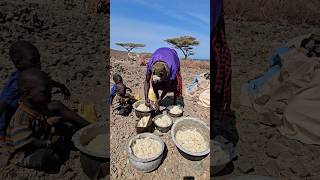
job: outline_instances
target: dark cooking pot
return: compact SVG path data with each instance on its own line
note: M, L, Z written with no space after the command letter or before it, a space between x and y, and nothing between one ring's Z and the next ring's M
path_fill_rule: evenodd
M99 134L105 134L105 133L109 134L109 130L107 126L106 122L99 122L92 124L85 127L76 132L72 138L73 142L75 146L80 152L80 161L82 169L87 176L91 179L95 179L104 178L105 176L110 174L110 159L109 150L104 154L102 154L90 151L86 148L86 145ZM106 138L106 141L109 141L109 138Z

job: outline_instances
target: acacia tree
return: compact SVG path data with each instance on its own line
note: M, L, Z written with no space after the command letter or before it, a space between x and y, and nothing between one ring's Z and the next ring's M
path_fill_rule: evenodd
M184 55L184 59L186 60L189 56L194 55L193 48L194 48L193 46L199 45L200 42L193 37L189 36L183 36L175 38L170 38L165 40L163 40L173 46L176 49L180 49Z
M124 48L124 50L125 48L128 54L128 57L133 60L135 60L134 56L132 55L131 54L131 53L134 49L139 48L145 47L145 45L144 44L132 43L115 43L115 44Z

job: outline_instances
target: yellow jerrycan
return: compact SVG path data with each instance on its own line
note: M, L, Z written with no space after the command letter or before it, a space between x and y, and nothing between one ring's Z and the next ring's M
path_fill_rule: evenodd
M139 93L134 93L134 98L138 101L142 99Z
M155 102L157 100L156 96L152 87L149 88L148 96L149 100Z
M80 103L79 106L79 115L84 118L84 119L90 123L93 123L97 121L97 116L95 106L93 103Z

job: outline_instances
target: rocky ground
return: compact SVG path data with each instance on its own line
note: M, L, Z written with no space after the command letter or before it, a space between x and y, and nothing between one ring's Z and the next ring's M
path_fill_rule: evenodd
M237 147L237 153L238 157L225 173L214 179L221 180L231 176L247 174L264 175L274 177L277 179L290 180L288 179L296 180L301 179L316 180L320 179L320 147L313 145L306 145L294 140L289 140L280 134L275 127L268 126L269 122L265 122L253 109L241 106L239 100L240 92L242 84L261 75L268 66L266 60L273 50L294 37L313 32L320 34L320 27L303 24L299 25L291 25L287 23L276 23L276 24L261 22L238 21L227 17L226 25L227 37L232 53L232 67L233 71L232 90L232 106L236 113L237 126L240 137L240 141Z
M170 130L167 134L162 134L156 131L154 133L159 135L164 141L168 149L168 153L162 165L156 170L150 173L141 173L134 169L130 164L127 157L127 146L130 138L136 135L135 124L137 119L133 112L127 117L120 116L113 113L111 115L111 119L110 123L111 129L111 179L139 179L144 180L155 179L159 180L166 179L181 179L185 176L193 176L197 179L209 179L209 156L202 160L193 162L185 159L180 155L173 142L170 135ZM114 73L118 73L122 75L125 84L135 92L138 92L143 98L143 86L146 68L143 66L139 66L138 62L131 61L127 60L125 52L123 56L116 55L111 52L111 75ZM191 116L200 118L209 125L209 117L210 113L208 108L205 108L198 105L195 100L184 96L185 111L184 116ZM206 72L207 70L186 68L182 67L183 87L185 88L187 84L192 81L196 73ZM164 101L162 105L168 105L172 103L172 99L170 98Z
M109 25L106 15L102 14L88 13L89 6L84 6L83 1L79 0L60 1L52 0L31 0L27 1L13 0L15 1L3 0L0 3L0 77L0 90L7 78L14 69L12 64L9 60L8 53L8 49L11 43L19 39L24 39L33 42L40 51L43 70L49 73L53 79L65 84L72 93L70 101L64 101L57 91L54 98L60 100L72 109L77 110L79 102L90 102L95 103L99 120L105 121L107 116L106 105L105 101L107 85L106 83L107 75L105 70L107 53L109 53L108 44L108 40L109 34L106 30ZM21 168L11 165L1 170L0 179L21 179L25 180L46 179L88 179L81 170L78 151L71 151L70 160L63 165L59 173L51 175L36 171Z

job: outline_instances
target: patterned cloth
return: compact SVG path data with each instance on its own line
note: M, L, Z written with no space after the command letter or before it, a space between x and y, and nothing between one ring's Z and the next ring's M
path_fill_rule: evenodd
M177 97L183 96L182 95L182 77L180 71L180 69L177 73L176 77L177 81Z
M17 70L11 74L3 89L2 90L0 97L0 101L5 103L7 104L6 109L6 110L0 114L0 135L4 136L8 125L11 118L15 112L18 106L18 102L21 96L20 95L19 90L18 92L17 80L21 73L21 72Z
M223 12L224 11L220 10L218 16L219 16L218 21L213 24L217 26L212 27L211 31L212 35L212 39L211 44L212 42L211 54L213 54L214 64L214 73L215 71L214 80L214 86L213 84L214 90L213 92L214 96L214 102L213 106L215 111L214 114L215 118L219 120L223 120L227 119L230 112L231 98L231 73L232 75L231 66L231 57L228 45L226 41L224 29L224 21ZM215 1L215 9L222 9L223 5L223 1L219 0ZM220 8L216 7L216 6L220 6Z
M27 145L28 144L34 142L35 140L39 140L43 139L44 135L49 131L45 121L44 120L44 116L40 113L33 110L26 106L21 102L20 102L17 110L11 120L7 130L7 134L6 138L8 145L10 149L10 153L14 153L16 151L20 148Z

